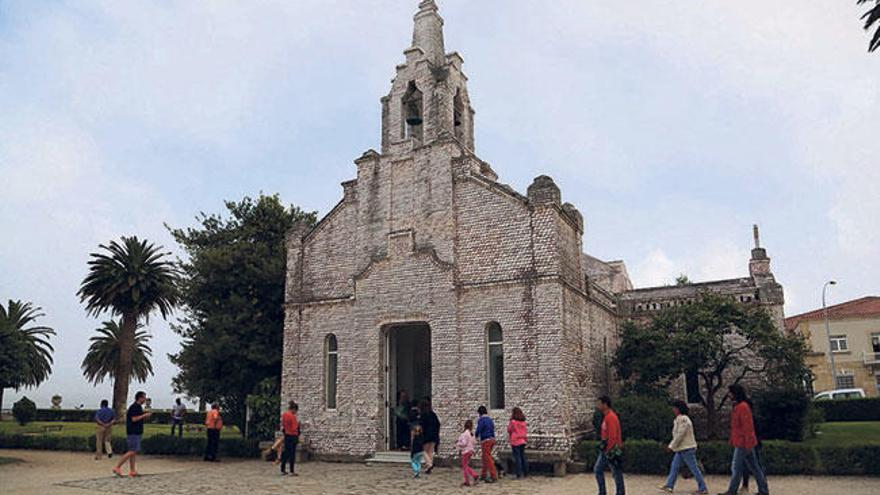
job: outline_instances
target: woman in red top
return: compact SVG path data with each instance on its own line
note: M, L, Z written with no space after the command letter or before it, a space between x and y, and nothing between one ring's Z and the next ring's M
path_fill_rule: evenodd
M528 475L528 463L525 454L525 448L527 441L527 429L526 418L522 411L519 407L515 407L512 412L512 416L507 428L509 442L511 446L515 463L516 478L519 479Z
M754 427L752 412L747 402L747 396L744 388L740 385L733 385L728 388L728 397L733 401L734 405L731 415L731 423L730 444L735 448L732 463L732 475L728 489L723 495L735 495L739 487L744 470L747 469L754 477L758 486L759 495L766 495L770 493L767 481L754 450L758 443Z
M597 402L597 408L604 416L601 428L601 446L594 469L600 495L606 495L605 476L605 469L610 465L615 483L615 495L626 495L620 456L623 444L622 439L622 429L618 418L611 405L611 398L602 395Z

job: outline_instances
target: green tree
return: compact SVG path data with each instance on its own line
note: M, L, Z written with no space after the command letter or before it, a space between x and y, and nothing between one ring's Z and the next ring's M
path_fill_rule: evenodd
M96 385L103 382L105 378L115 379L116 371L119 367L121 352L120 338L122 331L122 321L105 321L100 328L96 329L97 335L90 338L91 344L83 361L81 367L85 378ZM132 378L142 383L154 372L150 360L152 356L152 350L147 344L151 337L147 331L139 324L134 337L134 346L132 354Z
M36 320L44 316L39 307L34 307L32 303L9 300L6 307L0 304L0 408L2 408L3 392L7 388L35 387L47 379L51 373L53 347L49 342L50 337L55 335L55 331L47 326L35 325Z
M173 383L177 392L220 403L224 411L224 417L244 431L246 399L249 394L260 394L257 385L267 379L279 379L281 371L286 265L286 235L296 221L314 225L316 215L283 204L277 195L260 196L255 200L247 197L239 202L225 202L228 216L199 214L197 228L168 229L189 257L178 264L182 274L181 295L185 315L173 329L183 337L181 352L169 357L180 369Z
M146 240L140 240L136 237L121 237L121 243L112 240L109 245L99 245L101 251L90 255L89 272L81 285L78 294L88 313L97 316L105 312L120 316L118 339L119 354L116 369L113 374L113 407L119 417L124 413L133 367L137 330L141 321L148 321L151 314L157 311L166 319L178 302L175 287L178 275L167 253Z
M864 29L869 32L876 23L878 25L869 44L868 52L872 52L880 48L880 0L857 0L858 5L869 4L873 2L874 6L867 11L862 17L865 21Z
M693 304L666 308L646 323L627 322L622 326L621 341L613 362L618 374L633 388L642 393L665 389L686 374L693 376L699 383L699 401L707 411L710 433L713 438L718 436L718 414L727 404L725 392L727 386L747 379L794 386L804 377L806 345L801 337L786 334L776 327L767 311L761 306L740 303L729 297L705 293Z

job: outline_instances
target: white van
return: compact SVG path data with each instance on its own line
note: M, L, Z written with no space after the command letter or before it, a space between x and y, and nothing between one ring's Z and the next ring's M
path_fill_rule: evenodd
M840 389L818 393L814 396L814 400L831 400L854 399L865 398L866 396L864 390L860 388L854 388L850 389Z

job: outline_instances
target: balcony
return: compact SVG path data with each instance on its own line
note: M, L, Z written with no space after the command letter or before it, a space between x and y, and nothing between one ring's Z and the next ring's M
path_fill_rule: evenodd
M865 365L880 365L880 352L863 352L863 356Z

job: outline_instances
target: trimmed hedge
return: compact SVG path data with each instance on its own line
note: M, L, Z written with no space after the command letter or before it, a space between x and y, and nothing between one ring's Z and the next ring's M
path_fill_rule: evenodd
M36 416L33 421L44 422L93 422L96 410L92 409L67 410L37 409ZM171 424L171 415L170 411L160 411L152 410L153 415L146 421L150 424ZM186 424L204 424L206 413L202 412L192 412L188 411L185 417Z
M880 421L880 398L865 398L863 399L831 400L817 401L813 404L824 412L825 421L834 422Z
M623 424L627 425L626 435L628 439L639 440L671 441L672 427L675 417L668 400L644 396L633 395L620 398L613 402L614 409ZM599 432L603 418L602 412L595 410L593 420L594 432Z
M0 435L0 448L89 452L95 452L95 436L85 437L32 435ZM176 436L162 435L142 438L142 453L152 455L189 456L199 456L204 454L206 443L206 438L180 438ZM247 440L240 438L220 438L220 457L245 458L257 458L261 455L258 442L254 440ZM125 437L114 437L112 442L114 452L124 452L126 448Z
M761 452L762 464L769 475L813 474L846 475L880 475L880 446L826 447L815 447L803 444L783 441L769 441L765 443ZM666 451L664 444L652 441L632 440L624 443L624 471L636 474L651 474L660 475L668 473L672 454ZM707 474L729 474L732 454L732 447L722 442L706 442L699 445L697 457L702 463ZM596 441L585 441L578 444L576 455L590 467L594 464L597 456Z

